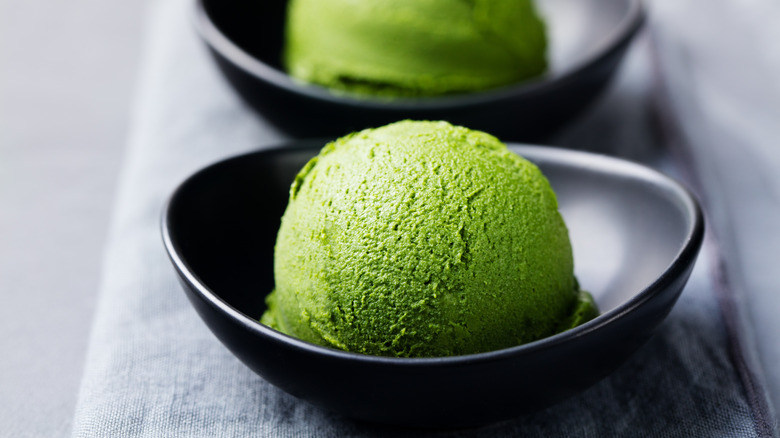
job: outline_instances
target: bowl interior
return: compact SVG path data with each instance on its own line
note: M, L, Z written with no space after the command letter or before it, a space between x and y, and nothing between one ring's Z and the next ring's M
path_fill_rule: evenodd
M695 230L701 225L696 206L684 190L656 172L624 161L572 151L514 145L511 149L538 164L550 181L557 194L561 211L569 228L574 250L575 272L582 286L593 294L604 316L633 300L667 271L696 236ZM253 320L257 320L265 309L264 296L273 289L273 250L280 218L286 206L289 187L297 172L318 150L323 142L298 142L296 147L251 154L232 159L206 169L187 181L175 195L169 208L167 220L172 245L187 269L221 300Z
M299 169L321 148L322 141L294 143L229 159L204 169L185 181L170 199L163 222L163 239L190 301L211 330L240 360L265 379L294 395L331 411L370 421L416 427L469 427L509 418L553 404L581 391L609 374L645 342L672 307L688 277L703 237L703 223L696 203L683 188L654 171L626 161L585 153L549 148L512 145L512 150L537 163L557 191L560 208L570 229L577 274L583 287L592 292L603 313L599 317L574 329L524 345L491 352L456 357L399 359L349 353L312 345L277 332L256 322L265 309L264 298L273 288L273 255L276 233L286 204L290 185Z
M575 70L584 65L626 36L631 28L636 25L641 14L638 0L545 0L537 2L540 11L548 24L550 43L549 55L551 66L548 76L553 78ZM258 64L271 68L278 76L275 80L287 80L281 60L284 41L284 28L287 0L254 1L240 0L229 2L213 0L200 0L205 11L215 27L227 40L222 44L232 46L231 50L222 49L232 55L249 71L260 71L262 76L268 76L269 72L258 68ZM242 56L238 52L249 55L249 59Z
M624 33L631 21L633 11L635 13L638 6L636 2L621 0L543 0L536 3L547 24L550 44L549 56L551 75L557 76L584 64L606 48Z

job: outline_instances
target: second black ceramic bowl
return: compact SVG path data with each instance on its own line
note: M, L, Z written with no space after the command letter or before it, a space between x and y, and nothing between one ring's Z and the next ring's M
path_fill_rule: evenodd
M545 77L489 91L446 97L390 100L333 94L321 87L302 84L291 79L281 66L286 0L196 0L196 26L227 79L247 102L289 135L300 137L337 136L368 127L379 126L402 119L443 120L492 133L505 140L522 141L538 141L563 126L597 97L613 75L629 44L643 24L644 15L640 0L541 0L538 4L550 28L550 48L551 70Z
M322 142L298 143L228 159L202 170L183 183L171 197L162 221L163 241L190 302L216 336L247 366L281 389L325 409L360 419L399 425L448 428L470 426L506 419L552 404L583 390L609 374L645 342L672 308L688 278L702 241L703 221L698 205L685 189L655 171L624 161L586 153L515 145L511 149L538 164L557 192L560 208L570 230L577 275L583 287L592 292L603 313L594 320L566 332L528 344L492 352L454 357L404 359L370 356L339 351L303 342L260 324L258 320L265 309L264 298L273 288L273 250L280 219L286 205L289 187L300 167L322 147Z

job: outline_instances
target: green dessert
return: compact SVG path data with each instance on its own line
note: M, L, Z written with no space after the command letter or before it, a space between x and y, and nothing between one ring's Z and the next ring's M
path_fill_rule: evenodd
M548 181L535 165L515 154L492 135L441 122L402 122L354 133L330 143L300 171L291 187L288 207L282 219L275 250L275 289L266 299L268 307L260 322L290 335L317 344L353 352L387 356L426 357L471 354L515 346L558 333L595 317L598 312L590 294L580 290L573 272L572 251L567 231Z
M289 4L283 60L288 71L293 77L333 89L366 94L390 96L426 96L475 91L503 86L540 75L547 69L546 52L547 41L545 27L531 0L381 0L363 1L341 0L291 0Z

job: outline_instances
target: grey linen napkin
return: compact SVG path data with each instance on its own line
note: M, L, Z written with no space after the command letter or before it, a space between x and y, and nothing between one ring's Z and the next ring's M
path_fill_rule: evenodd
M677 306L649 343L612 375L580 395L540 412L479 429L460 431L419 431L401 430L358 422L320 410L280 391L247 369L215 339L188 304L165 254L158 231L161 208L174 187L193 171L218 159L272 144L282 136L249 111L224 84L188 23L190 0L163 0L153 5L137 104L108 247L98 305L74 425L74 437L175 437L266 436L274 437L513 436L660 436L771 436L774 427L769 403L765 399L760 361L753 345L734 341L753 338L741 313L732 318L723 309L745 309L738 297L724 305L724 297L736 297L713 280L720 260L718 252L705 250ZM614 88L598 107L555 141L562 145L613 153L660 166L671 172L687 169L696 177L715 164L698 160L701 150L687 145L680 148L694 158L692 167L676 167L657 146L661 138L653 115L651 66L646 44L638 44ZM679 107L697 98L681 92L692 78L681 75L677 82L667 82L666 90L680 102L666 100L670 121L680 116ZM707 204L716 209L740 199L715 197ZM681 43L661 38L669 47L659 45L662 55L680 47ZM726 225L718 230L731 239L729 245L738 246L736 239ZM704 118L709 115L691 111L681 115ZM658 3L669 8L674 0Z
M730 335L731 347L746 388L759 414L763 410L776 435L780 426L771 411L780 408L780 239L780 78L780 28L774 24L780 17L780 2L768 0L745 2L729 0L692 0L681 2L667 0L654 3L658 19L654 31L657 62L663 69L659 82L660 117L666 121L671 146L696 177L697 188L705 205L720 257L716 268L718 297ZM762 386L769 398L765 401Z

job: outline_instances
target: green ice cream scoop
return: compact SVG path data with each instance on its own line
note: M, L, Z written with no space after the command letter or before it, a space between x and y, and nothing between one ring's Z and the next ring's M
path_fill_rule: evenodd
M573 274L572 251L567 231L548 181L535 165L515 154L493 136L442 122L405 121L348 135L329 144L301 170L291 188L288 206L282 219L275 250L275 290L269 295L262 323L309 342L353 352L387 356L426 357L468 354L511 347L554 334L593 318L598 313L590 295L580 290Z
M545 26L530 0L291 0L289 4L284 62L289 73L296 78L338 90L386 96L424 96L475 91L507 85L542 74L547 68Z

